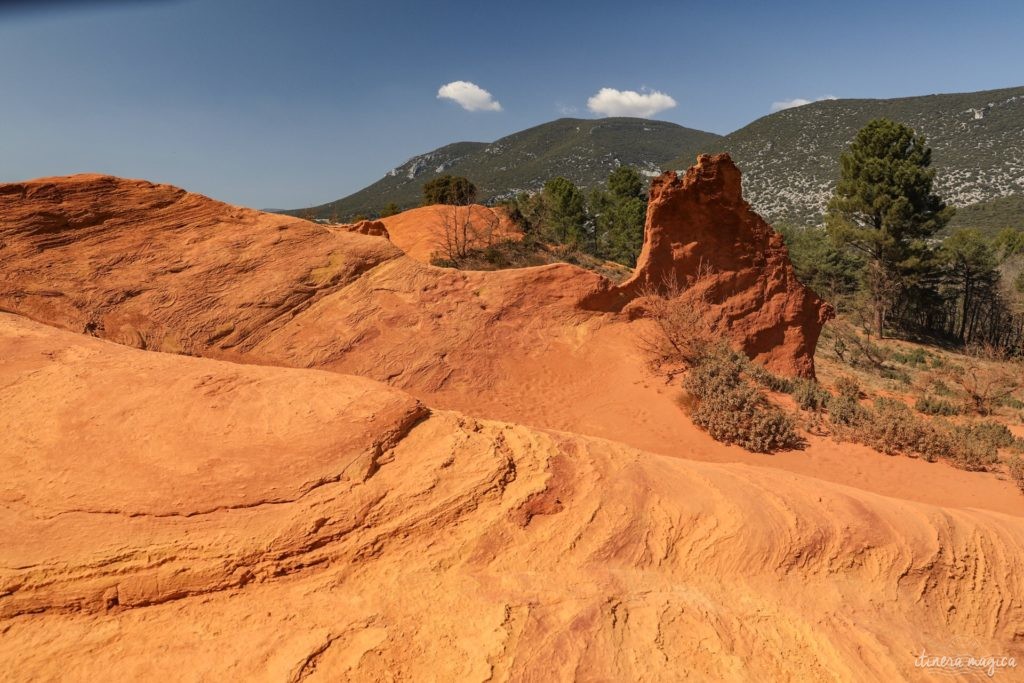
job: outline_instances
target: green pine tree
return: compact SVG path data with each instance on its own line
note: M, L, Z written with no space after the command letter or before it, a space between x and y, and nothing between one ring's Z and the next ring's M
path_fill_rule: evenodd
M383 208L380 213L380 218L384 218L392 216L397 214L401 212L401 208L396 203L392 201Z
M991 243L976 229L961 229L946 238L942 245L942 253L948 264L948 278L960 303L959 320L955 333L961 341L965 341L966 329L973 310L980 299L991 298L991 291L998 280L997 257Z
M858 274L862 265L857 255L836 246L820 227L797 227L785 224L775 224L775 229L782 234L797 276L801 282L843 310L850 296L854 294L858 286Z
M423 205L426 206L439 204L463 206L471 204L475 201L477 194L477 189L473 183L466 178L461 176L443 175L426 182L423 187Z
M585 246L587 214L586 216L584 196L574 183L563 177L557 177L545 183L542 194L544 209L544 236L554 242L578 246Z
M934 250L928 242L951 218L952 212L932 190L934 172L931 168L931 152L924 139L907 126L885 119L877 119L867 123L841 157L841 176L829 205L826 220L827 231L836 245L856 253L863 262L861 283L870 303L874 332L883 337L887 312L898 295L926 286L928 275L935 271Z
M593 190L590 200L591 212L594 216L594 251L604 258L634 267L642 246L647 204L646 184L638 171L629 167L619 167L610 173L606 190Z

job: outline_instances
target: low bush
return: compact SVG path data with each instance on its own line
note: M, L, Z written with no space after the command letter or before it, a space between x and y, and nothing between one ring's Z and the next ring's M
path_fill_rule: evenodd
M1024 492L1024 458L1014 455L1008 461L1008 471L1011 478L1021 491Z
M945 435L948 440L948 451L943 455L959 468L971 471L985 471L998 462L997 448L986 442L974 437L969 429L959 428L946 429Z
M887 367L879 369L879 375L884 379L895 381L905 385L911 384L911 378L909 374L902 370L897 368L890 368Z
M919 417L903 402L886 398L878 398L870 408L861 405L855 383L845 383L840 392L829 399L828 408L833 434L840 439L863 444L890 455L903 454L916 456L931 462L943 457L961 469L974 471L985 470L998 461L996 441L1006 441L993 426L956 427L941 419L929 420Z
M854 379L847 377L840 377L835 384L836 393L827 398L826 408L829 414L829 420L835 430L840 432L846 429L855 427L867 418L868 412L860 403L860 397L861 391L858 383Z
M829 392L822 387L819 383L813 380L803 379L794 380L790 393L802 410L814 412L820 412L826 408L828 401L831 396Z
M924 414L934 416L951 416L960 414L962 411L960 407L953 403L944 399L929 395L919 396L915 403L915 409Z
M768 402L757 388L743 375L751 365L746 358L726 347L716 347L697 358L683 379L683 386L694 400L691 418L696 425L707 431L712 438L724 443L735 444L753 452L772 452L797 446L800 442L792 418L777 407Z
M882 452L891 455L906 453L928 457L926 446L935 446L931 441L928 426L924 421L916 417L904 403L892 399L880 398L875 400L873 410L865 411L863 420L857 426L860 439L865 443Z
M715 355L725 344L721 337L705 319L707 308L703 301L686 299L678 283L670 282L664 284L664 292L650 286L638 299L646 317L653 321L658 329L654 335L642 338L641 344L651 357L654 364L660 366L693 368L706 354Z
M802 380L794 380L776 375L765 368L764 366L754 362L750 362L747 372L748 376L757 383L768 390L780 393L793 393L795 386Z
M923 367L928 364L929 354L926 353L924 349L918 347L906 352L894 352L891 357L894 361L917 368Z
M837 396L850 397L859 401L862 393L861 387L855 378L847 376L840 376L836 381L834 386Z
M886 368L886 364L890 357L890 353L888 349L871 341L868 337L861 334L852 326L846 323L836 322L830 326L834 341L834 350L840 361L854 367L870 368L879 371Z
M946 378L958 386L963 393L967 403L981 416L989 416L995 408L1011 397L1024 386L1024 362L1010 357L1003 351L989 347L982 346L969 348L968 357L961 367L943 369Z
M975 440L993 449L1008 448L1014 446L1016 442L1015 437L1005 425L991 421L983 421L955 427L955 429L963 434L964 438Z
M1011 396L1003 399L1001 405L1012 409L1019 410L1024 410L1024 402L1016 398Z

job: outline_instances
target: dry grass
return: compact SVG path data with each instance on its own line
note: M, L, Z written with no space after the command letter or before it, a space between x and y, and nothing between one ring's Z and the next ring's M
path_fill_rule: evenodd
M826 329L816 360L820 381L835 388L828 405L828 423L835 438L863 443L885 453L911 455L932 461L942 458L961 468L971 470L998 470L1001 463L1009 463L1010 453L1024 447L1024 441L1014 437L1013 430L1024 431L1024 419L1019 398L1024 386L1024 372L1020 363L985 349L974 349L964 352L896 340L874 341L843 321Z

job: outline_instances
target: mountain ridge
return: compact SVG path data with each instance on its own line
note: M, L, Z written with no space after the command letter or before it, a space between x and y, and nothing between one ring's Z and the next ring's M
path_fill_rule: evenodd
M766 115L723 137L721 148L712 151L728 151L744 171L744 191L752 205L770 221L813 225L820 220L839 173L839 156L863 125L872 119L883 117L911 126L932 147L937 189L953 206L964 207L1024 193L1024 86L968 93L922 95L903 98L823 100ZM672 163L677 166L693 162L681 154Z
M667 122L623 117L597 119L561 118L516 132L491 142L455 142L413 157L389 171L378 181L346 197L309 208L282 211L292 215L312 215L318 218L349 219L359 214L372 215L392 201L404 209L419 205L423 183L445 173L467 176L475 183L483 200L498 200L510 197L521 191L537 190L550 178L562 175L585 187L591 187L603 181L611 170L620 165L630 165L654 175L682 149L697 154L720 136Z
M492 142L455 142L411 158L368 187L350 195L312 208L281 211L288 214L347 221L358 214L374 215L391 201L406 209L419 204L421 184L444 173L467 176L478 186L481 201L499 201L522 191L536 191L550 178L563 175L587 190L603 183L609 172L619 165L634 165L649 176L664 170L686 170L700 153L728 152L743 171L745 197L771 223L818 225L838 174L839 155L860 128L872 118L885 117L907 124L926 137L933 150L937 189L953 206L974 208L953 224L997 228L1007 221L1024 224L1024 218L1005 208L1019 204L1004 198L1024 196L1024 86L974 92L922 95L900 98L860 98L823 100L765 115L724 136L660 121L624 117L595 119L562 118L511 134Z

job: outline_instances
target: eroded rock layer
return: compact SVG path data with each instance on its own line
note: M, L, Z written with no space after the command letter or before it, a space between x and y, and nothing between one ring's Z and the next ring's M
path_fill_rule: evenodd
M6 409L0 414L2 482L0 588L0 667L8 680L153 680L287 680L898 680L921 677L913 662L919 651L973 650L1023 657L1024 519L989 512L947 509L888 498L760 467L703 464L645 453L610 441L427 410L406 394L369 380L311 370L258 367L134 350L0 314L0 400Z

